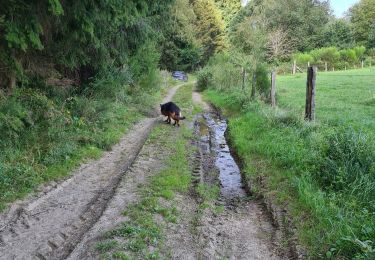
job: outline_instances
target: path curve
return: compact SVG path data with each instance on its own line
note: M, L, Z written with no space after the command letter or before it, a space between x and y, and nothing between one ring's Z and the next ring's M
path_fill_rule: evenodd
M127 134L122 137L119 143L112 147L112 151L105 152L99 160L86 163L73 172L72 176L59 184L46 185L46 191L16 204L6 213L0 216L0 259L63 259L68 257L88 232L102 216L112 199L121 180L136 159L144 144L151 130L160 117L143 119L129 130ZM171 100L178 88L185 84L181 84L169 90L163 102ZM155 110L156 114L159 106Z

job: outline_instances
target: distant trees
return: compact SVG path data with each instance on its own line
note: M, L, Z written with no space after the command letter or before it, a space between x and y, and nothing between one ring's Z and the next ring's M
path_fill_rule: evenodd
M198 40L202 46L203 51L201 60L200 64L202 65L206 64L210 57L214 54L219 51L225 50L227 47L227 43L224 30L225 30L224 22L223 22L221 14L214 1L212 0L194 0L193 3L193 9L197 17L196 25L197 35Z
M368 47L375 47L373 44L373 32L375 21L375 1L371 0L362 0L351 8L349 13L351 22L353 27L354 36L357 43L361 45L364 45Z
M200 62L202 51L202 46L197 37L197 17L189 0L176 0L171 9L171 15L167 18L170 18L165 22L166 26L164 36L164 40L162 46L162 53L160 63L161 69L176 70L183 70L190 71L195 69Z
M287 33L288 37L295 45L296 50L303 51L309 50L323 46L322 37L325 26L328 22L330 17L330 9L328 1L304 0L280 0L276 1L272 0L263 0L262 3L266 15L268 20L268 30L274 30L281 29Z
M349 21L348 21L344 19L332 19L327 25L324 31L323 37L324 41L324 46L334 46L340 48L349 48L354 47L355 43L352 26Z
M226 27L228 27L231 21L241 9L241 1L239 0L215 0L215 2L222 14L223 19Z

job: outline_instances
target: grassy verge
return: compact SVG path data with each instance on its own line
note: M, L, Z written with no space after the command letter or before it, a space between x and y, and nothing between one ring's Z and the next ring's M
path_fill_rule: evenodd
M109 82L104 80L86 88L58 87L40 85L21 88L17 89L11 96L6 96L0 92L0 212L4 210L7 204L32 192L41 184L49 181L56 180L68 175L86 159L100 157L103 151L110 150L112 145L118 142L121 137L134 123L138 121L148 113L167 90L158 87L148 90L138 87L123 86L116 82ZM180 84L180 82L173 82L173 84Z
M254 102L241 107L241 102L236 102L231 94L210 90L205 92L205 97L217 106L223 108L229 117L230 137L239 155L243 159L245 166L245 173L257 191L274 197L281 206L286 207L295 220L300 241L307 247L311 258L369 259L374 257L375 225L375 196L373 188L375 184L374 171L375 164L374 141L371 137L356 131L322 122L314 124L307 123L300 120L298 115L284 110L273 110L261 103Z
M102 258L113 259L132 259L136 258L141 259L160 259L160 253L163 249L165 227L167 223L175 223L179 221L179 211L175 201L176 193L187 194L191 183L191 177L188 159L191 152L188 142L192 137L191 130L182 122L180 128L172 127L169 125L159 125L152 131L147 144L154 143L163 151L169 151L162 163L165 167L164 169L149 178L148 183L139 189L141 197L139 202L129 206L124 213L130 219L119 227L106 233L106 240L97 245L97 250L102 253ZM192 85L188 84L180 88L174 99L184 110L191 110L191 91Z

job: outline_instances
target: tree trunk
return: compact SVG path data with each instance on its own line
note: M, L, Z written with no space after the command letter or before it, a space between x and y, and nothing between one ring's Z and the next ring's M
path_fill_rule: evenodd
M272 71L271 78L271 105L274 109L276 106L276 101L275 97L276 91L276 71Z
M254 70L252 81L252 85L251 98L255 99L253 98L255 98L256 90L256 73Z
M7 90L9 94L12 94L16 86L16 73L12 71L12 72L9 73L8 89Z
M242 88L243 92L245 88L245 82L246 72L245 68L242 68Z

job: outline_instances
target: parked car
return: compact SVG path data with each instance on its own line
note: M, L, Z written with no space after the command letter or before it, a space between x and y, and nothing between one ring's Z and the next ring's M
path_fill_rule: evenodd
M176 71L172 72L172 77L177 80L188 81L188 77L186 73L182 71Z

